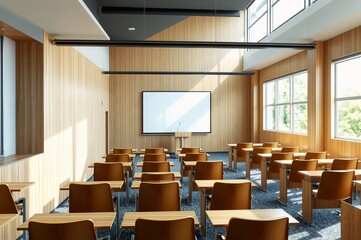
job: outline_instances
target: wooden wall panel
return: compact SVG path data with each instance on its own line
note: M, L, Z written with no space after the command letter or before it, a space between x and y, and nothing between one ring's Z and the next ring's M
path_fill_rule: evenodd
M141 148L162 146L174 150L174 140L172 136L142 136L141 131L142 126L141 111L141 91L212 91L212 133L208 135L193 135L190 140L191 146L199 146L208 151L227 151L227 143L250 140L250 76L180 76L170 75L166 76L142 75L110 75L110 104L109 119L110 139L109 148L118 147L126 147ZM206 49L127 48L110 48L110 70L117 71L222 71L242 71L242 50ZM243 34L243 18L191 17L154 36L150 40L212 41L241 41Z

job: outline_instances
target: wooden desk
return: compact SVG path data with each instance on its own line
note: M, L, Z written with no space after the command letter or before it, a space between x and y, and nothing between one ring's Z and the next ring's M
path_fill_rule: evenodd
M145 149L141 149L139 153L143 153L144 154L145 153ZM168 149L166 148L164 148L164 153L167 153L168 151Z
M138 149L136 149L132 148L132 154L136 154L138 151ZM113 151L113 149L109 150L110 153L114 152Z
M17 230L28 230L28 225L30 221L39 221L57 223L55 222L72 221L90 219L92 220L96 229L107 228L111 228L112 225L116 216L116 212L93 212L89 213L71 213L49 214L36 214L34 215L25 222L19 226L18 226Z
M180 171L182 179L181 181L183 181L183 176L184 170L183 172L184 166L183 162L184 163L185 162L184 159L186 155L186 153L181 153L177 156L179 157L180 167ZM208 153L207 155L208 159L210 156Z
M193 211L158 211L156 212L125 212L121 226L121 228L127 229L130 228L135 228L135 223L138 218L150 219L159 220L164 220L192 216L194 219L195 228L199 226L199 222L195 212Z
M133 180L140 180L143 173L144 172L136 172L133 177ZM170 172L171 173L173 173L175 178L181 178L181 173L179 172ZM161 173L161 174L165 173L169 173L169 172L147 172L147 173L152 174L157 174Z
M228 148L228 165L231 170L233 168L236 173L237 171L237 143L230 143L232 144L227 144ZM253 143L253 146L256 147L260 147L264 144L260 143Z
M203 233L204 236L206 236L206 203L207 205L206 198L206 191L208 190L212 190L215 182L234 183L241 183L250 182L249 180L239 179L226 179L222 180L195 180L195 184L196 184L200 192L200 209L201 229ZM253 186L255 186L254 183Z
M4 184L8 185L10 191L13 192L20 192L28 188L35 183L33 182L0 182L0 184Z
M136 155L134 154L128 154L131 161L135 158ZM107 156L108 155L103 155L102 158L106 158ZM118 154L113 154L116 155Z
M18 219L19 214L0 214L0 239L15 239L16 237L16 232L15 227L18 223L17 219Z
M142 161L140 162L138 162L136 166L139 167L143 167L144 162ZM169 162L171 167L175 166L174 165L174 162Z
M253 151L253 148L243 148L242 150L246 152L245 156L246 166L246 178L250 179L250 174L251 164L250 155ZM283 149L280 147L276 147L278 148L272 148L272 152L279 152Z
M79 182L69 182L64 185L65 186L60 187L60 190L69 190L70 186L71 183L86 185L91 185L97 183L109 183L112 191L115 192L121 191L121 189L124 183L124 181L95 181L87 182L77 181Z
M180 181L178 180L173 181L165 180L162 180L158 181L147 181L145 182L156 183L161 183L176 182L178 183L180 188L182 187L182 185ZM146 181L132 181L131 188L134 189L139 189L140 187L140 183L144 182L143 183Z
M355 185L355 189L357 189L359 185L360 187L361 185L361 180L355 180L354 182L356 186ZM361 170L357 170L355 171L355 175L358 174L356 175L361 175ZM360 203L361 205L361 191L360 193L360 198L359 196Z
M289 225L297 225L300 223L297 220L282 209L252 209L248 210L207 210L206 213L213 227L228 227L229 221L232 217L237 217L245 219L256 220L274 219L276 218L289 217Z
M125 167L131 167L132 169L132 162L121 162L124 168ZM88 165L88 168L94 168L94 163L92 163ZM115 162L113 162L100 162L102 163L111 164Z
M280 165L279 174L279 190L280 188L279 195L279 202L284 205L287 205L288 198L287 194L288 184L287 178L288 174L287 173L291 166L293 160L276 160L275 162L279 164ZM333 159L318 159L318 165L323 166L327 166L332 165Z
M140 158L144 158L144 155L146 154L140 154L139 158L140 156ZM170 158L170 154L166 154L166 158Z

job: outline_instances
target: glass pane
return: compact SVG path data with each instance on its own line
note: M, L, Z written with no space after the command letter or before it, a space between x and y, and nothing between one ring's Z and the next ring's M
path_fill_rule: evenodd
M253 42L257 42L267 36L267 14L266 14L256 23L251 28L250 27L248 32L249 36L249 41Z
M272 8L272 23L273 23L272 27L272 31L277 28L282 24L302 10L304 9L305 5L305 1L303 0L293 0L291 5L289 1L290 0L279 0Z
M278 81L277 80L278 90L278 94L277 103L289 103L290 99L290 86L289 82L290 82L289 78L285 78Z
M266 107L265 116L265 129L270 130L275 130L275 107L273 106L268 106L270 107Z
M346 61L335 63L336 95L337 98L344 97L361 96L361 81L360 77L361 61L361 57L357 57Z
M252 4L248 9L247 14L248 12L249 26L251 25L259 19L267 10L267 0L255 0Z
M294 119L293 117L294 123L294 127L293 131L295 132L302 133L307 133L307 126L308 128L307 121L307 104L298 104L294 105Z
M361 100L350 100L348 101L340 101L336 103L336 107L337 111L336 115L337 117L337 125L336 130L337 128L336 136L338 137L356 139L361 139Z
M265 83L265 104L267 105L274 104L275 102L275 82L273 81L271 82Z
M278 116L277 122L278 120L278 130L283 131L290 131L290 106L288 105L281 105L283 106L278 106Z
M293 88L294 102L305 101L307 101L308 97L308 77L307 73L300 73L302 74L295 75L293 78Z

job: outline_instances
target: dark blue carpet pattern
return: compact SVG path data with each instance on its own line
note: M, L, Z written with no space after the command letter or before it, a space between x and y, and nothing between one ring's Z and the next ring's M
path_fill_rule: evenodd
M335 209L320 209L314 210L314 225L310 226L301 220L298 215L302 208L302 193L301 189L290 189L288 193L288 206L284 206L277 201L279 194L279 186L278 181L268 180L268 192L264 192L258 188L252 190L252 208L256 209L275 208L281 208L300 221L299 226L291 226L289 229L289 239L340 239L340 216L336 215ZM180 190L181 196L181 210L194 210L200 219L199 204L199 192L193 192L193 205L187 204L188 187L187 183L188 179L184 177L183 186ZM125 206L125 193L120 193L121 197L121 212L119 218L121 223L125 211L135 211L135 197L138 190L131 190L130 195L130 203L128 207ZM243 177L243 172L245 168L245 163L238 163L238 173L234 172L225 166L224 170L226 179L235 179ZM224 232L224 229L213 229L207 218L207 238L204 238L199 230L196 231L198 239L214 239L214 232ZM224 160L228 165L228 153L210 153L210 160ZM251 181L260 186L260 170L251 169ZM61 213L68 212L68 201L66 200L55 209L53 213ZM131 239L132 230L121 230L120 236L122 240ZM171 171L179 171L179 160L173 156L169 159L176 164ZM111 239L115 239L115 226L113 226L111 233ZM136 156L135 161L140 161L140 157ZM353 204L358 205L358 200L354 200ZM142 171L138 167L135 171Z

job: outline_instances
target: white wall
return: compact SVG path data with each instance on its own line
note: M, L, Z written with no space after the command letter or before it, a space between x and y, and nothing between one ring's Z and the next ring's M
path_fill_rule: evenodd
M96 65L102 70L105 71L109 71L109 48L107 47L73 47Z
M12 40L8 38L4 37L3 48L3 106L3 123L4 145L4 156L8 156L12 155L16 153L16 58L16 43Z

